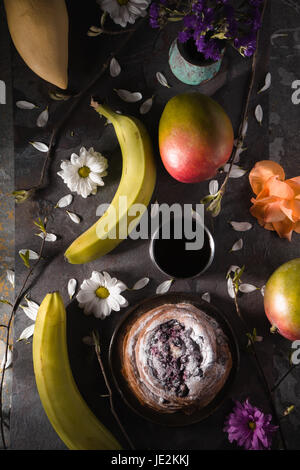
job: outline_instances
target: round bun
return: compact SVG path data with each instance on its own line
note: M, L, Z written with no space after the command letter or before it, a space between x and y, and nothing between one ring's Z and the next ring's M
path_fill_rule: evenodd
M181 410L189 414L211 402L225 384L232 366L232 359L227 338L217 322L203 311L188 303L166 304L153 309L145 313L135 321L125 336L123 346L123 373L131 389L141 403L159 412L172 413Z

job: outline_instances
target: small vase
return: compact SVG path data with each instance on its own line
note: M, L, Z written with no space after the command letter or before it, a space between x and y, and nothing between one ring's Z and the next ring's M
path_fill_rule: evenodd
M189 85L198 85L212 79L220 70L225 48L222 49L221 53L221 57L218 61L206 60L202 54L197 51L193 41L191 40L187 41L187 43L179 43L176 38L171 45L169 52L169 65L174 75L182 82Z

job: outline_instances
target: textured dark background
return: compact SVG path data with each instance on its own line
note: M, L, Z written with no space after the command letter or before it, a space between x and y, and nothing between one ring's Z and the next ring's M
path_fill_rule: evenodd
M16 207L16 253L23 247L39 251L40 239L34 235L33 220L45 215L49 217L48 230L59 236L58 242L46 244L45 259L32 279L30 298L40 303L47 292L59 289L67 306L68 322L68 344L72 368L79 388L91 408L102 421L122 440L106 401L98 397L105 389L93 351L81 341L94 327L100 331L103 352L107 349L112 332L122 313L113 312L104 322L84 316L76 301L68 301L67 281L74 276L79 284L95 270L106 270L130 286L141 277L149 275L151 282L144 290L126 293L129 303L133 304L155 293L156 286L165 279L152 265L148 254L149 242L126 240L112 253L94 262L80 266L70 266L62 259L65 248L96 219L96 208L100 203L110 201L117 187L121 172L121 154L111 125L107 126L89 106L90 94L102 97L115 109L138 116L139 104L126 104L118 98L112 89L121 88L142 92L145 99L155 94L154 107L142 118L153 139L158 169L158 182L154 198L161 202L198 203L208 192L208 182L186 186L173 180L162 167L157 148L157 131L158 121L166 101L179 92L197 88L183 85L171 74L167 62L168 47L175 34L171 27L161 34L145 26L136 35L118 58L123 72L114 80L106 73L82 102L68 121L63 131L49 171L49 184L35 199ZM251 193L248 177L231 179L225 196L221 215L212 221L207 215L206 222L215 237L216 251L214 262L205 275L192 281L175 281L171 290L202 293L209 290L214 304L225 314L237 332L241 345L241 367L231 395L213 415L201 423L185 428L170 429L151 424L132 413L117 394L115 401L120 416L137 449L233 449L222 430L225 417L231 410L235 399L241 400L249 397L251 402L269 412L269 405L251 356L245 350L246 340L235 312L233 301L228 296L225 277L230 264L245 265L243 280L261 287L280 264L299 255L300 236L295 234L291 243L260 227L249 213ZM261 37L258 70L250 110L247 149L241 156L241 165L249 171L257 160L273 159L283 164L288 178L299 174L299 108L291 103L291 82L300 77L299 5L292 0L272 0L269 5ZM15 188L31 187L38 181L44 157L27 142L37 140L47 143L53 127L70 106L70 102L54 102L49 99L47 85L27 68L12 46L11 51L13 90L13 102L23 99L36 103L40 108L31 111L19 110L14 105ZM14 343L14 353L11 427L11 449L65 449L64 445L53 430L42 408L34 381L31 341ZM81 90L97 71L109 53L115 49L123 38L102 36L91 38L86 35L89 26L98 22L99 10L94 1L68 2L71 26L70 35L70 88ZM96 195L85 200L76 195L70 209L82 217L82 223L75 225L62 209L52 209L58 199L69 192L57 174L61 160L79 151L80 146L93 147L108 157L110 174L105 178L105 187ZM263 311L263 298L259 291L239 297L240 306L251 328L255 327L264 340L256 346L270 383L274 383L289 367L290 341L269 334L269 325ZM248 83L251 60L244 60L234 51L228 48L220 75L198 90L213 96L227 111L237 132ZM296 410L282 421L288 448L300 450L299 427L300 423L299 400L299 369L296 368L282 384L276 395L278 413L282 414L287 406L295 404ZM20 308L16 315L14 337L18 338L23 329L31 323ZM243 234L233 231L228 223L232 220L253 222L252 230ZM41 130L36 125L36 117L48 104L50 117L47 127ZM16 254L17 290L27 272L17 253ZM272 87L267 93L256 95L270 69L272 73ZM258 102L263 106L264 118L262 127L255 121L254 110ZM155 77L157 70L164 73L172 88L168 89L158 84ZM244 240L244 249L235 253L229 252L232 245L241 235Z

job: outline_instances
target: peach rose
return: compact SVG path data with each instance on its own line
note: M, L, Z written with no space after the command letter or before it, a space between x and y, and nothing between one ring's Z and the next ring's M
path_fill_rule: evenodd
M293 231L300 233L300 176L291 179L285 180L285 173L282 167L277 163L270 160L263 160L255 164L249 175L249 181L256 198L250 199L253 204L250 210L251 214L258 219L259 224L268 230L274 230L282 238L287 238L290 242Z

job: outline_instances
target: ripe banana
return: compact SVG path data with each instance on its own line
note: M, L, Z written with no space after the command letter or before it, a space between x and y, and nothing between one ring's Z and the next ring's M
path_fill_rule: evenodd
M43 407L54 429L69 449L76 450L112 450L121 449L120 445L110 432L105 428L88 407L77 389L71 370L68 357L66 337L66 311L60 294L57 292L46 295L39 309L35 326L33 341L33 363L37 387Z
M98 221L72 243L65 253L65 257L72 264L79 264L89 262L102 256L114 249L136 226L150 201L156 183L156 170L150 138L144 126L138 119L113 112L108 106L99 104L92 100L91 104L99 114L103 115L110 120L114 127L121 149L123 162L122 175L118 189L108 209ZM135 204L141 204L145 207L138 216L129 214L130 208ZM126 204L120 204L121 200L126 198Z

